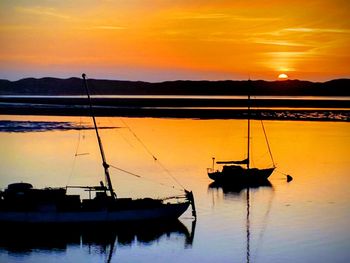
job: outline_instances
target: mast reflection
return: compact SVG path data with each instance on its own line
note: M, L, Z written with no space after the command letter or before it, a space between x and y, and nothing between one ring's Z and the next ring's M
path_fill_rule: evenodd
M246 212L246 225L245 223L246 231L246 263L250 263L251 255L251 243L250 245L251 237L251 230L250 232L251 224L250 217L251 203L250 199L251 191L256 191L260 188L269 188L273 191L273 185L267 180L263 181L257 182L246 184L248 183L237 184L239 183L231 184L222 184L215 182L208 185L208 191L215 191L222 190L224 196L228 196L243 197L245 192ZM266 214L268 215L270 207L269 208Z

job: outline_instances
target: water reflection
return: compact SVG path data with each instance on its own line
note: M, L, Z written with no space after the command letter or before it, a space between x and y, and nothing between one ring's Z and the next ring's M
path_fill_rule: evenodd
M208 189L211 190L217 190L221 189L222 190L224 194L231 195L229 194L236 195L240 195L243 190L248 189L257 189L261 187L271 188L272 190L273 186L269 180L264 180L264 181L249 183L242 183L228 184L224 184L216 182L212 182L212 183L208 185Z
M48 254L53 253L65 253L69 247L82 247L88 249L89 254L93 251L106 256L106 262L110 262L117 246L148 245L158 241L163 237L175 236L176 241L180 240L184 240L184 248L191 248L193 241L196 221L194 219L190 230L182 223L178 220L166 222L159 222L127 223L115 225L65 225L61 226L43 225L36 225L32 226L25 225L13 227L4 225L0 227L1 234L0 237L0 249L16 256L25 256L33 253L44 252Z
M56 121L20 121L4 120L0 120L0 132L41 132L61 130L61 131L70 130L88 130L95 129L89 124L80 122ZM99 129L112 129L118 127L99 127Z
M245 249L245 263L251 263L251 234L252 236L251 229L251 194L255 194L253 193L261 188L265 188L268 189L273 190L273 186L268 179L263 181L258 182L227 184L223 184L216 182L214 182L208 185L209 192L214 191L221 191L227 198L232 196L241 198L245 203L245 236L246 240ZM268 205L267 212L266 210L264 222L267 218L270 211L272 202L272 198ZM262 231L259 236L262 237ZM266 225L266 222L263 224Z
M350 257L349 246L350 234L349 230L350 207L349 174L350 152L350 122L311 122L267 121L266 126L279 169L292 174L295 180L286 184L285 176L275 173L270 176L271 187L250 188L250 233L249 240L250 262L285 262L292 258L294 262L347 262ZM246 262L246 192L244 188L211 186L204 169L214 153L219 159L240 158L240 154L233 149L244 149L246 121L137 118L123 119L141 138L180 182L192 189L195 193L198 217L195 240L191 249L185 249L187 236L177 232L170 232L170 238L163 232L162 237L150 243L141 243L139 235L123 245L122 233L117 239L112 261L143 262ZM91 154L78 157L71 178L72 161L76 148L78 131L71 131L15 133L0 132L0 146L1 188L14 181L29 181L38 187L53 185L64 186L68 184L93 184L99 181L101 174L100 162L96 153L96 138L91 130L85 130L79 153L87 152ZM159 172L159 167L126 128L102 130L101 135L107 141L106 152L113 162L128 170L162 183L170 183L166 176ZM104 253L100 241L88 245L84 239L47 248L46 243L36 246L38 253L32 248L19 254L9 253L2 243L0 250L0 262L96 262L107 257L109 250L109 242ZM145 195L155 197L168 195L170 188L165 188L114 172L113 179L118 187L118 195L139 198ZM18 116L2 116L2 119L15 120L80 122L78 117ZM125 127L118 118L99 118L102 126ZM266 148L258 129L253 126L255 150ZM256 165L264 165L266 160L253 155ZM0 225L0 239L4 240L2 230ZM88 122L87 118L82 118L83 124ZM188 229L187 219L182 219ZM22 253L31 253L26 258ZM90 248L93 254L87 254ZM11 249L19 248L16 244Z

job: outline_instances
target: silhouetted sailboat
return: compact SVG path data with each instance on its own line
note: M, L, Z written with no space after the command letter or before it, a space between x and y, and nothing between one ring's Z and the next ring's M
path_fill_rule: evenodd
M273 165L272 167L262 169L258 168L252 168L250 165L250 136L251 132L250 117L251 117L250 110L250 93L248 96L248 103L247 134L248 132L247 141L247 158L243 160L233 161L219 161L215 163L220 164L224 165L221 171L214 169L215 159L213 157L213 163L212 168L208 168L208 174L209 178L220 184L239 184L244 186L246 184L257 184L262 183L268 179L268 178L273 172L275 168L271 152L267 138L264 127L263 128L264 133L270 155Z
M195 217L194 200L192 192L185 190L183 195L161 199L143 198L145 199L117 198L116 194L112 186L109 170L95 118L85 74L83 76L84 85L89 102L90 111L94 126L99 147L106 181L106 187L101 180L100 186L79 186L60 188L53 188L35 189L30 183L15 183L8 185L7 189L0 193L0 223L107 223L139 221L170 220L174 220L181 216L191 204L193 209L193 214ZM89 199L81 200L79 195L70 195L66 194L67 188L80 188L90 192ZM91 199L91 192L95 192L95 197Z

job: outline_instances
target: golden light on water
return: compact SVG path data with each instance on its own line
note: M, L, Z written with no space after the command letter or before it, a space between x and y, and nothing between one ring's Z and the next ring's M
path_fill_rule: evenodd
M242 159L246 157L246 132L247 124L245 120L201 120L179 119L127 118L122 122L117 118L98 118L99 125L104 126L121 127L116 129L102 129L101 134L107 158L110 164L152 180L158 184L139 179L116 170L111 169L112 179L120 196L140 196L148 189L153 194L159 192L161 196L170 190L160 187L158 183L173 185L173 181L163 169L162 165L182 183L191 189L201 191L203 186L200 182L207 186L210 182L206 174L206 168L211 167L213 155L219 160ZM3 146L0 150L2 158L0 162L3 168L2 186L15 181L31 181L35 186L94 185L104 177L94 131L89 130L78 132L74 130L65 132L59 131L40 133L2 133L1 138ZM290 122L266 121L265 126L275 161L279 170L291 174L300 185L311 177L320 182L343 186L342 181L346 181L349 143L348 128L347 123L306 122ZM252 121L252 147L251 156L253 165L262 168L270 166L271 164L260 122ZM51 117L39 116L35 120L56 120L80 121L75 117ZM279 183L283 176L277 172L271 177L272 183ZM323 168L323 173L313 167L322 167L330 161L336 168ZM73 158L79 141L78 153L90 153ZM337 171L343 180L337 180L331 175ZM139 137L137 138L126 128L125 123ZM337 136L333 138L325 136L335 131ZM82 123L89 123L90 119L84 118ZM319 198L326 198L320 191ZM158 157L156 162L152 155Z

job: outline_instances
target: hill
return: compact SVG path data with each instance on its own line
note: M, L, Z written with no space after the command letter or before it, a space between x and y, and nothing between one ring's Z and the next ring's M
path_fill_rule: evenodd
M92 94L99 95L247 95L248 91L252 95L296 96L350 96L350 79L338 79L325 82L315 82L295 80L277 81L265 81L261 80L253 81L233 81L229 80L225 81L170 81L155 83L136 81L104 80L96 79L89 79L88 81L90 88ZM77 78L62 79L45 77L40 79L32 78L27 78L16 81L0 80L0 95L85 95L81 79Z

